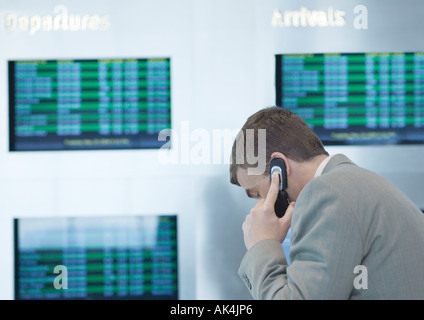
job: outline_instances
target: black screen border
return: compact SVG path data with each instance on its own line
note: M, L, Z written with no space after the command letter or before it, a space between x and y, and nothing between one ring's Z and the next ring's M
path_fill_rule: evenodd
M27 217L13 218L13 234L14 270L13 280L14 284L14 300L29 300L27 299L21 299L19 292L19 224L20 220L26 219L49 218L47 219L62 218L69 219L92 218L94 217L99 219L106 218L115 218L120 217L116 215L110 216L103 215L101 216L82 216L50 217ZM180 265L179 242L179 233L178 214L158 214L154 215L136 215L132 216L127 215L122 217L143 217L152 216L161 218L164 217L168 217L174 219L175 223L175 239L176 265L177 287L175 292L176 300L180 299L181 278L180 273ZM110 298L104 298L101 300L142 300L136 296L135 297L125 298L118 298L114 297ZM59 299L42 299L45 300L91 300L89 299L72 298L72 299L61 298ZM166 300L166 298L161 298L162 300ZM173 298L169 298L168 300L173 300Z
M310 55L353 55L380 54L384 54L386 53L392 55L397 53L408 54L424 53L424 50L418 50L414 51L410 50L404 51L365 51L357 52L353 51L323 52L294 52L276 53L274 54L275 62L274 82L275 88L275 105L278 107L285 108L281 103L282 95L281 90L282 86L281 67L281 56L287 56L291 55L295 56ZM345 140L335 141L337 140L323 140L322 137L317 134L325 146L341 146L345 147L354 146L354 147L359 146L361 147L366 146L398 146L413 145L420 146L424 145L424 140L399 140L395 143L391 142L372 142L350 143Z
M16 62L43 61L51 62L58 61L66 61L70 60L75 61L88 61L111 60L135 60L162 59L168 60L170 73L169 79L170 83L170 90L169 97L170 101L169 122L170 128L167 130L172 130L173 111L172 92L172 55L167 56L132 57L97 57L93 58L89 57L81 58L70 57L52 58L37 58L15 59L7 59L8 69L8 77L7 81L9 86L8 93L8 99L9 137L8 141L9 141L8 151L21 153L32 152L46 152L93 151L113 151L117 150L121 151L136 150L158 150L162 148L170 149L172 145L171 137L167 138L160 146L134 147L130 147L82 148L58 148L54 149L38 148L30 148L22 150L16 150L15 145L16 144L14 131L15 127L15 100L14 96L15 88L15 81L11 81L14 79L15 65Z

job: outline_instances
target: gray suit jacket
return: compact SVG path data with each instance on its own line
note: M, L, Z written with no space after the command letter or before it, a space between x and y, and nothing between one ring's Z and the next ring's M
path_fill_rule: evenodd
M280 241L273 240L263 240L254 245L246 254L241 263L239 274L255 299L424 299L424 214L399 190L386 180L374 173L358 167L343 155L335 155L325 167L322 175L311 180L300 193L292 216L290 255L291 263L288 267Z

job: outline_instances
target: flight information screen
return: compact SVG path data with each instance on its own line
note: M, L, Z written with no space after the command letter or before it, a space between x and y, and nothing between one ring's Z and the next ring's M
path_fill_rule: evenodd
M164 216L98 217L57 218L23 218L14 220L15 254L15 299L135 299L178 299L177 216Z
M303 118L306 122L318 135L325 145L374 144L424 144L424 53L397 52L395 53L351 53L329 54L286 54L276 55L276 104L291 110Z
M171 103L170 58L149 58L145 59L50 60L18 61L9 61L9 151L64 150L118 149L142 149L159 148L167 142L158 140L158 133L163 129L169 129L171 125Z

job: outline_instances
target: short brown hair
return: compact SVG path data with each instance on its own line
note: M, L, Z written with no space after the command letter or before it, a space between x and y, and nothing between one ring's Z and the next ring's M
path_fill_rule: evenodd
M238 134L234 142L232 149L230 169L230 183L240 185L236 176L237 167L247 168L255 166L246 162L246 130L250 129L254 129L254 150L258 150L258 129L266 129L266 169L264 174L268 174L269 168L269 163L271 159L271 154L275 152L282 152L286 157L298 162L303 162L311 159L319 155L328 154L319 138L303 119L291 111L280 107L269 107L261 110L250 116ZM243 151L243 161L239 161L240 155L236 154L238 149ZM239 143L239 148L236 147Z

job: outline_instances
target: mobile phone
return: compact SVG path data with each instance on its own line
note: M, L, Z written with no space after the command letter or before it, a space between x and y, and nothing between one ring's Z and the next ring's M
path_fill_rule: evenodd
M280 218L284 215L288 207L289 203L287 192L285 190L287 187L287 179L286 166L284 160L280 158L273 158L270 163L270 178L272 181L272 176L274 172L279 172L279 190L278 194L277 199L274 206L275 214Z

